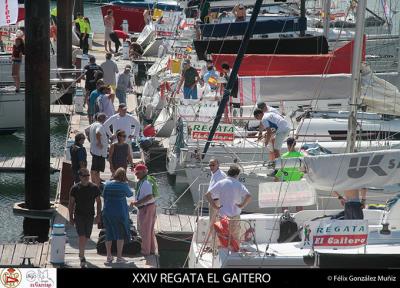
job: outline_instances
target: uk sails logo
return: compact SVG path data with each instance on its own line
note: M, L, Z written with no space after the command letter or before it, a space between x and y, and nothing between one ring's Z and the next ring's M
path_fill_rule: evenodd
M384 157L384 155L376 155L371 158L370 156L366 156L359 158L360 157L352 158L350 159L349 168L347 174L350 178L359 178L363 177L366 173L368 169L370 169L376 174L379 176L386 176L387 174L382 168L380 165ZM394 166L393 167L389 167L390 169L394 168ZM391 163L392 162L393 158L390 162Z

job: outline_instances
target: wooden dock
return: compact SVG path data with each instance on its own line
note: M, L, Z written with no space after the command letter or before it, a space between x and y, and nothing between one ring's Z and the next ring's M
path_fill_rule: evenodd
M46 243L42 243L26 244L22 243L10 244L0 244L0 267L46 267L48 266L49 244L47 241ZM29 265L28 258L29 260L31 265Z
M18 156L14 157L0 157L0 172L15 173L21 173L25 172L25 157L23 156ZM50 161L50 172L53 173L60 171L62 166L62 162L63 158L61 157L57 157L55 158L51 158Z
M50 115L53 116L71 115L74 111L74 105L50 105Z

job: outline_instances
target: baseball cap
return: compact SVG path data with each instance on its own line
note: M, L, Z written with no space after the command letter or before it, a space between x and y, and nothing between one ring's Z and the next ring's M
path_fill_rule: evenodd
M267 106L266 105L264 102L261 102L257 103L257 108L262 109L263 109Z
M134 169L134 173L141 171L145 171L147 170L147 166L144 164L137 164Z
M119 105L119 109L127 109L127 107L125 103L120 103Z
M183 63L186 64L190 64L191 63L189 59L185 59Z

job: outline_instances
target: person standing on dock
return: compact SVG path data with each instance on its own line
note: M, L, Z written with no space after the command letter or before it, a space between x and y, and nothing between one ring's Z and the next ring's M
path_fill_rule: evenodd
M88 168L81 168L79 171L80 182L76 184L71 188L68 208L69 210L69 222L76 227L77 232L79 239L79 255L81 266L82 268L86 266L86 260L84 254L87 241L90 239L92 231L95 213L94 208L94 204L96 201L96 211L95 222L99 223L101 215L102 205L100 197L100 190L96 185L89 181L90 174Z
M274 160L280 157L280 151L282 147L284 140L289 136L290 128L289 124L283 117L276 113L265 113L260 109L256 108L253 113L256 120L260 120L260 131L266 130L266 135L260 134L259 139L265 138L265 146L269 148L269 159Z
M85 141L86 137L83 133L77 133L75 136L75 140L74 144L70 147L71 163L73 175L74 184L78 183L80 181L79 172L81 168L86 168L87 166L87 155L85 147L83 145Z
M83 28L85 24L84 23L83 15L81 13L77 13L77 17L74 21L75 25L75 32L79 38L80 41L79 44L80 49L83 49L83 37L82 39L83 33Z
M131 66L127 64L124 70L124 71L119 74L118 77L116 89L116 96L118 99L120 104L121 103L127 103L126 100L126 93L128 89L132 90L133 88L133 76L131 73Z
M89 96L94 89L95 91L97 81L103 77L103 72L102 68L98 65L96 63L96 59L94 56L90 56L89 60L89 64L84 67L85 73L85 88L86 92L84 102L86 105Z
M103 113L98 113L96 122L90 125L89 131L90 147L90 152L92 156L91 177L93 183L100 187L101 181L100 172L104 172L105 168L105 163L107 156L108 140L107 136L106 131L103 125L106 119L106 115Z
M116 143L111 144L109 152L109 158L108 158L110 165L110 169L113 177L115 172L119 168L124 168L126 171L128 162L130 163L132 168L134 165L132 155L132 150L131 146L126 141L127 136L125 131L117 130L116 135L117 139Z
M128 262L122 257L123 248L125 240L129 240L131 239L128 207L126 198L132 197L133 193L127 182L126 170L122 168L118 168L115 173L113 180L105 183L103 194L104 202L103 221L106 231L106 238L107 264L113 263L113 259L111 251L113 239L117 241L117 258L116 263L124 263Z
M211 206L218 211L218 215L222 218L227 216L229 220L229 232L231 239L240 243L240 216L242 209L248 205L251 201L251 195L243 184L237 180L240 173L240 169L238 165L235 164L230 166L230 168L227 173L227 178L221 180L211 187L205 195ZM219 203L215 200L219 198Z
M116 135L113 135L110 129L111 125L114 132L119 130L125 132L128 137L128 143L133 142L140 136L141 126L138 120L133 116L127 113L127 107L125 103L121 103L118 108L118 113L112 116L103 124L108 136L113 140L116 140Z
M115 20L113 16L113 12L110 8L108 11L107 9L107 14L108 15L104 16L104 25L105 29L104 38L105 39L104 42L105 51L108 52L112 52L111 47L111 42L110 33L113 31L115 23Z
M101 63L100 66L102 68L103 72L103 80L105 84L106 85L110 85L113 90L117 89L116 88L116 74L119 73L118 67L116 63L112 60L112 53L108 52L107 54L106 52L106 58L105 62Z
M144 256L148 256L151 254L157 254L157 242L154 229L156 218L156 208L155 199L153 193L153 184L148 181L147 177L148 171L146 165L142 164L137 164L135 167L134 172L138 180L135 198L136 200L130 204L138 208L138 228L142 239L141 250L141 254Z
M18 36L15 40L15 44L13 45L12 52L12 76L14 80L16 89L15 92L18 93L20 89L20 69L22 61L23 56L25 53L25 45L23 39L19 37Z
M57 25L57 7L55 7L51 9L50 12L51 20L54 25Z
M87 112L88 114L89 124L92 124L94 119L94 115L101 111L96 111L96 102L98 97L101 96L100 89L103 85L104 87L104 81L101 79L96 82L96 89L91 92L89 98L88 104L88 108Z
M197 82L198 82L200 78L198 73L196 69L191 66L191 63L189 59L185 59L187 60L184 60L183 68L183 72L182 72L180 81L178 85L177 89L178 93L183 83L183 89L184 99L197 99Z
M82 46L83 54L88 54L89 48L89 38L92 31L90 21L88 17L84 17L83 26L83 30L81 27L82 39Z
M115 94L111 92L111 87L109 86L102 86L104 87L100 88L101 96L98 97L97 102L99 109L100 112L105 114L107 119L111 117L115 114L115 110L114 106Z

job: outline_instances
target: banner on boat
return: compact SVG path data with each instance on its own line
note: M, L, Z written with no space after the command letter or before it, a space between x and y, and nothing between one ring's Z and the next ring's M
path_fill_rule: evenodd
M191 135L192 139L197 140L207 140L211 129L212 127L212 123L206 123L196 122L192 124L191 125ZM232 142L234 139L234 126L230 124L219 124L213 138L213 141Z
M308 157L304 157L304 161L306 166L307 172L305 175L315 189L327 191L340 191L373 187L381 188L387 185L395 184L399 182L400 174L400 150L396 149L384 150L380 151L325 155Z
M0 26L6 26L17 23L18 18L18 1L16 0L0 0Z
M303 228L302 241L303 247L312 247L321 249L331 249L354 248L361 247L367 244L368 234L368 220L338 220L309 221L304 223Z

